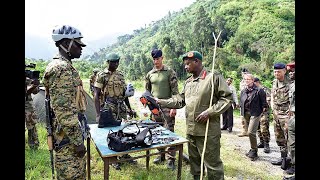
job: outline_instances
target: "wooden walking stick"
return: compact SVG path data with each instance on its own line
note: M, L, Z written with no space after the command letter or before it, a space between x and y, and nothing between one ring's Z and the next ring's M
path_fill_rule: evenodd
M201 171L200 180L204 179L203 178L203 172L204 156L206 148L207 138L209 123L209 117L206 124L206 127L204 143L201 159ZM213 31L213 33L212 33L215 40L215 44L213 57L212 68L212 74L214 71L214 65L216 53L217 42L222 31L220 31L217 37L216 39L216 37ZM210 105L209 107L213 106L212 105L213 93L214 86L213 88L213 78L211 78L212 84L211 96L210 101Z

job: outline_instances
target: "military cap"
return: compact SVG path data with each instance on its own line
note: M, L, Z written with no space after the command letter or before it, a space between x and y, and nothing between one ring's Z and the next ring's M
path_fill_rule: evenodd
M289 63L285 66L287 66L287 69L291 69L295 68L295 62L290 62L292 63Z
M121 57L117 54L115 53L111 53L106 56L107 61L118 61L120 58Z
M275 64L274 65L274 69L285 69L286 67L286 65L282 63L277 63Z
M196 51L190 51L188 52L184 54L183 53L182 59L185 60L187 58L194 58L198 59L202 61L202 57L203 58L200 52Z
M259 78L255 77L257 78L254 78L254 82L256 82L260 81Z
M162 51L159 49L153 49L151 52L151 56L154 58L158 58L162 56Z

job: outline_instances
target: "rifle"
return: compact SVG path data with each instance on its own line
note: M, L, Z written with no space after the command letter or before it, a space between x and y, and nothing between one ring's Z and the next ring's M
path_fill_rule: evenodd
M83 133L83 138L86 139L87 145L87 170L88 180L92 179L91 178L90 167L90 135L91 137L90 132L90 127L89 127L87 122L87 118L84 113L80 112L78 114L78 120L80 121L81 125L82 135Z
M50 107L50 99L48 95L45 99L46 118L46 127L48 135L47 136L47 141L50 153L51 166L52 174L52 179L56 179L54 177L54 167L53 150L53 138L52 123L54 115L52 109Z

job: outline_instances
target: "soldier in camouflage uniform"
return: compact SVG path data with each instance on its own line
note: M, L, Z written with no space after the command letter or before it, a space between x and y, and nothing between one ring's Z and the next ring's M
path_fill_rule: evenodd
M94 95L94 83L96 79L96 76L99 70L98 69L94 69L93 72L93 73L90 77L89 83L90 87L90 91L93 97Z
M84 144L84 140L78 118L78 114L80 111L76 99L78 88L82 88L82 81L77 70L73 67L71 59L78 58L81 56L82 47L87 46L80 40L83 36L79 30L71 26L64 25L62 26L56 26L53 32L52 37L59 50L59 54L48 64L44 73L43 83L45 87L46 96L50 95L51 106L54 112L55 116L53 120L53 136L55 155L55 167L57 175L57 179L73 179L82 180L86 179L86 150Z
M277 144L280 148L281 158L271 162L274 165L279 165L286 164L287 158L287 136L285 130L285 123L288 122L289 118L288 114L289 108L289 88L290 81L286 75L286 65L282 63L277 63L275 64L274 65L274 75L276 79L274 79L271 92L271 106L273 111L275 136ZM283 169L287 168L284 166L282 166Z
M117 70L119 64L120 56L115 53L111 53L107 55L107 61L109 66L102 71L98 72L95 83L94 82L95 92L94 99L95 103L95 107L97 115L96 120L98 122L100 118L100 112L101 108L107 108L107 109L111 108L112 113L115 120L127 120L128 113L133 115L133 111L131 108L128 97L125 93L126 91L126 85L123 73ZM121 170L119 163L114 163L113 166L116 170ZM131 155L126 154L118 158L131 158ZM136 160L127 161L133 164L137 164ZM101 107L101 99L104 99L104 103ZM129 111L130 112L126 111L128 106Z
M174 95L179 94L178 87L176 72L163 64L162 62L163 60L162 51L158 49L154 49L150 52L153 59L154 66L152 70L148 72L145 78L145 90L150 91L153 96L157 98L166 99L170 98ZM176 109L162 108L162 112L157 115L152 114L151 118L157 122L163 122L165 128L169 129L170 131L174 132ZM172 150L168 154L167 168L174 170L175 168L175 155L176 155L175 151L175 147L171 147L167 150ZM158 164L165 161L165 154L162 154L155 159L153 163ZM160 151L164 151L164 149L157 149Z
M190 157L190 170L195 179L200 179L201 165L201 158L203 149L206 130L206 124L209 118L210 119L209 124L206 148L204 156L204 165L206 166L208 179L213 180L224 180L224 172L223 163L220 157L220 140L221 136L220 123L220 115L230 107L232 103L232 93L226 83L226 81L220 73L216 71L212 73L205 69L202 65L202 55L197 51L190 51L183 55L182 58L187 72L192 74L186 81L183 89L181 93L167 100L161 99L156 100L162 107L173 108L181 108L185 106L187 132L189 159ZM214 86L212 103L210 103L212 88Z
M266 153L270 153L270 146L269 148L270 136L269 126L270 120L269 121L270 112L270 108L271 94L271 90L268 88L262 85L259 79L260 78L255 78L254 81L255 85L260 88L263 89L266 94L266 100L268 104L268 109L264 112L262 114L260 120L259 126L257 132L258 136L260 140L259 145L258 143L258 148L264 148L264 152Z
M34 110L34 105L32 100L31 93L33 94L37 94L39 91L39 80L35 79L33 80L27 77L26 76L25 87L25 92L26 96L25 97L25 120L26 126L28 130L28 144L31 149L37 149L39 145L38 135L36 126L37 122L37 116Z
M288 138L287 143L288 149L290 153L289 154L291 159L291 163L290 168L285 171L285 179L291 179L291 180L295 179L295 62L287 64L287 69L289 72L289 76L291 81L290 86L289 95L290 105L289 114L290 118L287 124L288 130Z

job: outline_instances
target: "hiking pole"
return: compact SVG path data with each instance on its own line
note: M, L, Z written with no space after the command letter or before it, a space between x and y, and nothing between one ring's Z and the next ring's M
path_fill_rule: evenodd
M208 118L206 125L206 127L204 143L203 149L201 157L201 171L200 180L204 179L203 178L203 172L204 156L206 148L207 138L209 122L210 119ZM217 39L214 33L213 31L212 33L215 40L214 52L213 56L212 67L212 73L215 73L213 72L214 70L214 64L216 53L217 42L222 31L220 31L217 37ZM210 107L212 106L213 92L214 87L213 86L213 76L211 79L212 83L211 96L210 100L210 104L209 108Z

